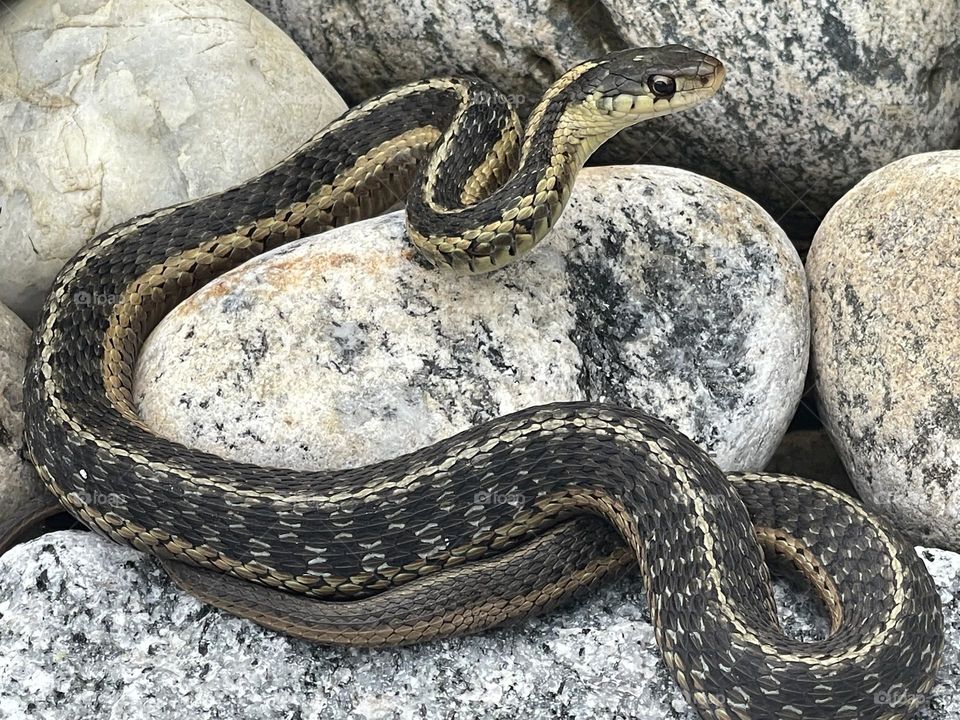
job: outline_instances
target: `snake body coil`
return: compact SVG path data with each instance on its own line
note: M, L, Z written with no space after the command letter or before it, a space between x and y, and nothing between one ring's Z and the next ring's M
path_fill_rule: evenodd
M93 239L58 275L37 326L25 385L26 437L31 457L45 483L67 509L96 531L161 558L176 581L204 600L271 627L323 642L357 644L406 643L482 629L548 609L637 561L645 579L656 636L667 666L703 718L893 719L911 716L933 684L943 641L938 596L918 556L885 522L828 487L791 478L752 475L728 479L694 444L664 424L633 410L592 403L569 403L533 408L499 418L402 457L348 470L303 472L233 462L157 437L139 420L130 390L141 343L165 313L208 280L281 243L380 213L406 194L409 234L427 261L463 272L492 271L527 251L546 234L568 197L575 175L593 149L624 126L695 104L713 94L724 76L718 60L679 46L618 52L578 66L559 79L533 111L521 141L516 115L501 95L478 81L443 77L404 86L354 108L268 172L224 193L141 216ZM805 644L784 637L779 627L763 553L787 560L819 589L834 625L830 638ZM476 503L477 492L520 499L519 503Z

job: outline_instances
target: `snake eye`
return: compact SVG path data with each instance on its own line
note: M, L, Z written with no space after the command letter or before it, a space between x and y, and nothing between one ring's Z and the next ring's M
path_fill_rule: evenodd
M657 97L671 97L676 91L676 82L672 77L661 75L653 75L648 80L648 87Z

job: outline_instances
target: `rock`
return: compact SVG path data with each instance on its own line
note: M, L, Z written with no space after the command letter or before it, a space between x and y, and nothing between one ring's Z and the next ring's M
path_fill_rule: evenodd
M765 468L768 472L794 475L826 483L849 494L857 496L838 454L831 442L828 433L822 429L814 430L795 430L787 433Z
M901 529L926 542L949 548L960 548L960 340L957 334L960 314L960 150L906 157L867 176L832 209L816 235L807 266L811 288L814 364L824 422L862 499L896 520Z
M23 512L45 497L47 492L25 455L23 440L23 428L22 387L30 336L30 331L20 318L4 305L0 304L0 526L7 520L20 517Z
M956 30L960 22L960 5L953 0L864 5L818 0L798 14L790 2L761 0L732 4L698 0L683 4L634 0L530 0L520 4L488 0L424 0L385 8L378 0L318 3L307 0L252 0L255 5L286 29L350 101L360 100L395 83L447 71L471 72L493 81L528 109L547 86L572 64L616 48L677 42L718 55L729 68L726 85L712 102L688 112L646 123L612 141L598 156L606 162L679 164L748 192L796 236L808 239L830 205L869 171L906 154L953 147L960 141L960 72Z
M0 299L27 321L32 321L56 272L84 241L133 215L226 188L263 170L285 156L346 108L336 92L289 38L241 0L201 0L187 5L136 0L73 0L68 3L22 0L0 14L0 209Z
M758 469L769 460L790 420L802 389L808 346L807 292L800 260L782 232L754 202L714 181L676 169L633 166L588 169L579 177L570 204L552 234L525 259L495 274L454 278L415 264L399 212L353 225L260 257L205 287L170 314L147 340L137 369L135 392L143 418L159 433L190 445L252 462L298 468L352 466L394 456L434 442L487 419L533 405L576 398L630 405L664 418L705 447L726 469Z
M156 720L183 717L184 698L190 698L191 717L242 717L257 720L295 716L306 720L477 717L506 718L641 718L645 720L696 720L660 661L640 581L630 576L573 606L511 628L401 649L340 649L313 645L283 636L205 606L173 587L152 558L77 530L50 534L15 548L0 559L0 713L5 717L75 718L104 716ZM945 658L929 709L917 715L917 720L955 720L960 717L960 557L947 551L920 550L941 591L947 631ZM786 630L800 639L823 637L828 627L814 600L778 581L776 595Z

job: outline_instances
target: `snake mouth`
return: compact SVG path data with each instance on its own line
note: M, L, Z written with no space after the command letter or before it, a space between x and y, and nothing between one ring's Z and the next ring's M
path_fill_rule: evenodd
M649 94L632 94L622 93L612 96L604 96L597 100L597 108L609 115L626 119L634 118L640 120L667 114L696 105L712 97L721 86L725 78L725 68L718 64L709 73L678 77L676 90L670 97L656 97Z
M677 73L677 91L672 100L680 97L682 107L691 102L698 102L712 96L721 86L725 80L726 70L722 62L717 58L707 55L702 55L696 65L685 68Z
M709 88L714 91L718 90L725 80L726 74L726 69L724 65L717 60L717 65L713 68L713 73L708 82L704 86L705 88Z

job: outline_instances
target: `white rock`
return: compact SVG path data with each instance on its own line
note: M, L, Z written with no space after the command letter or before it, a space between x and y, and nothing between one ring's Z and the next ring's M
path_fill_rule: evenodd
M351 466L395 456L441 439L481 421L539 403L584 399L630 405L664 418L705 447L725 469L759 469L769 460L790 420L802 390L808 347L807 291L802 267L786 236L754 202L720 184L678 169L633 166L587 169L578 179L571 202L551 236L527 258L500 272L480 277L455 278L415 264L399 213L344 228L259 258L207 286L169 315L147 341L137 371L136 394L143 417L157 432L193 446L254 462L297 468Z
M46 491L33 468L24 456L22 390L26 359L30 338L30 330L16 314L0 302L0 525L5 520L21 517L20 513L46 495Z
M609 161L659 163L683 166L745 190L777 218L788 223L796 237L809 237L828 207L866 173L903 155L957 146L960 136L960 64L956 60L960 5L954 0L860 3L820 0L799 5L793 0L750 0L734 3L697 0L681 3L644 0L526 0L520 4L495 0L424 0L386 5L380 0L317 3L313 0L253 0L254 4L285 28L350 101L360 100L399 81L455 70L474 73L498 84L529 108L546 86L573 64L615 48L678 42L719 56L729 68L725 86L713 101L692 111L646 123L612 141L600 156Z
M0 299L28 321L33 318L55 273L86 239L133 215L226 188L258 173L286 155L346 108L342 100L292 41L242 0L200 0L189 3L157 3L146 0L78 0L56 3L22 0L0 12L0 209Z
M252 720L296 717L308 720L347 718L430 720L453 717L481 718L695 720L659 658L640 581L629 577L568 608L512 628L402 649L361 650L324 647L294 640L209 608L174 588L151 558L84 532L68 531L50 534L12 549L0 561L0 717L41 717L47 720L73 720L78 717L121 717L127 720L181 720L188 697L191 717L241 717ZM941 591L947 634L944 662L929 706L915 720L958 720L960 711L960 557L947 551L919 550ZM824 636L827 626L811 599L777 582L777 599L787 631L801 639Z
M930 543L955 549L960 548L960 347L960 172L960 150L907 157L869 175L834 206L816 235L807 266L811 288L814 363L824 421L862 498L897 521L901 528Z

